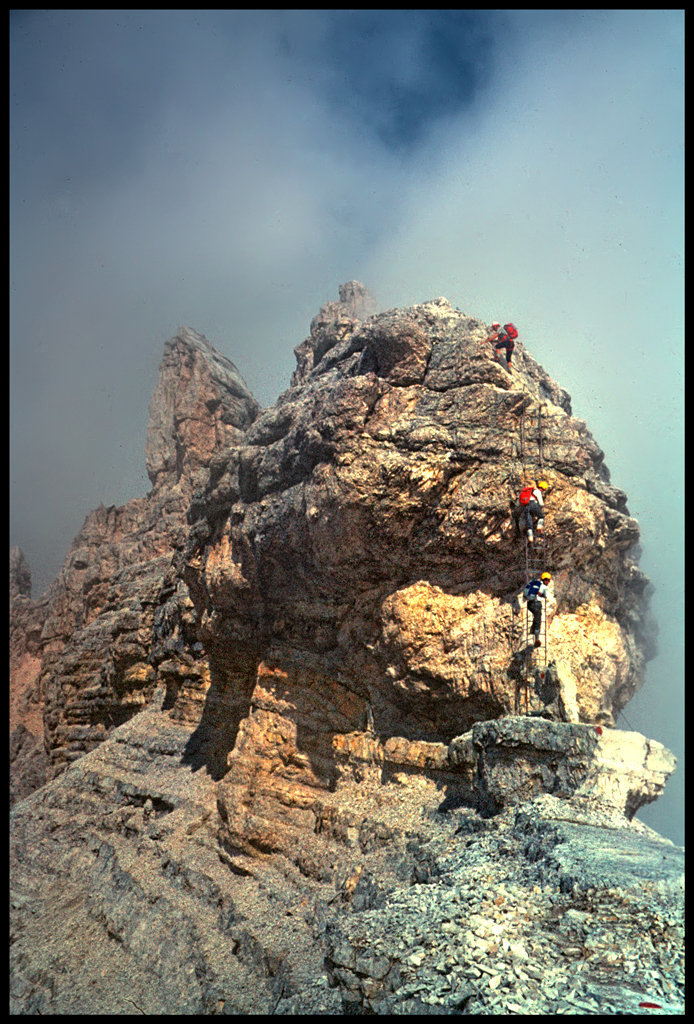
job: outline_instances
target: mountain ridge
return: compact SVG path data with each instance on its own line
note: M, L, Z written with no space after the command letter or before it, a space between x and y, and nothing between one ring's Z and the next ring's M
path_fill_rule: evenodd
M508 897L522 917L533 898L524 871L541 887L544 927L558 909L586 914L586 893L618 892L624 928L652 971L660 971L659 947L644 951L639 922L646 903L633 895L645 877L661 918L669 957L680 963L681 851L642 825L634 814L662 791L676 761L660 743L614 729L615 718L640 686L656 645L649 582L638 566L639 530L586 425L572 415L570 398L518 341L511 371L495 360L485 324L442 299L381 313L362 284L348 281L313 319L289 386L272 406L261 410L235 366L190 327L167 342L150 409L146 462L152 489L146 497L89 514L47 596L32 603L21 554L11 554L13 989L17 1012L123 1012L129 1000L145 1012L431 1012L485 1012L507 988L508 949L497 943L500 980L488 989L463 922L477 904L465 872L513 878ZM540 651L533 651L515 602L529 567L511 508L521 487L541 475L551 481L542 553L553 582ZM420 966L429 981L417 990L409 965L428 914L448 901L447 890L464 895L455 924L459 985L443 990L425 960L448 956L431 937ZM378 911L394 923L409 905L413 924L404 952L380 936L380 953L367 952L356 932ZM622 959L617 1006L634 1008L635 993L647 994L649 976ZM588 1007L611 970L604 949L579 997ZM621 873L597 838L605 829L634 856ZM538 983L533 998L526 1012L554 1012L565 1005ZM135 981L105 983L100 972L116 942L121 973ZM681 982L659 972L658 999L681 1000ZM168 907L182 930L171 945L156 903ZM95 945L94 967L82 958L81 928ZM47 954L38 941L48 926L55 935ZM582 942L566 963L591 956ZM284 933L293 919L295 950Z

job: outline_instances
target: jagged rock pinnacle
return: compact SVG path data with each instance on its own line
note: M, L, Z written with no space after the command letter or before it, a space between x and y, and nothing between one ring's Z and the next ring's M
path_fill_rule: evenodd
M166 343L158 381L150 405L150 415L146 449L146 464L149 477L155 486L178 483L182 476L188 476L194 484L202 481L200 474L207 467L214 452L222 446L236 444L260 408L233 363L218 353L204 336L184 326L176 336Z
M27 561L20 547L15 546L10 549L10 567L9 571L10 579L10 600L18 596L31 597L31 572Z

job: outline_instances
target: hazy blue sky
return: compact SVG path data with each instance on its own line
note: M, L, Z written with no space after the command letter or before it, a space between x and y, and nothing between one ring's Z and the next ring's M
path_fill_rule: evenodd
M684 843L683 632L683 83L684 11L636 10L542 11L165 11L11 11L11 121L10 544L20 544L33 570L36 597L52 581L87 513L100 504L120 504L149 490L143 456L150 402L165 341L184 323L200 331L236 364L259 401L269 406L288 384L295 362L292 349L307 336L311 318L344 280L363 280L383 309L445 296L456 308L489 321L513 319L532 354L572 395L575 414L585 419L642 528L643 567L654 582L661 654L649 666L648 682L619 721L665 743L679 758L678 771L661 800L638 816L678 842Z

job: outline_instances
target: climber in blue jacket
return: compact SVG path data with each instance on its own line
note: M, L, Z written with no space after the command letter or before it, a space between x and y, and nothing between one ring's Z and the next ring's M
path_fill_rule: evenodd
M539 577L528 582L519 595L518 610L520 610L520 599L525 601L527 609L533 616L531 631L535 637L534 646L541 647L540 634L542 619L542 600L546 600L549 596L548 585L551 581L551 576L549 572L543 572Z

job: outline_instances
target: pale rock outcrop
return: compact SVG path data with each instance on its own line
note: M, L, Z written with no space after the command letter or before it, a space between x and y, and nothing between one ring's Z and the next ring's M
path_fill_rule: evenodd
M675 757L663 745L638 733L572 723L554 723L526 717L512 717L475 724L471 732L475 759L477 783L476 805L484 813L497 813L504 808L546 793L563 802L563 815L569 814L568 808L592 814L604 823L610 819L631 820L640 807L658 798L676 765Z

